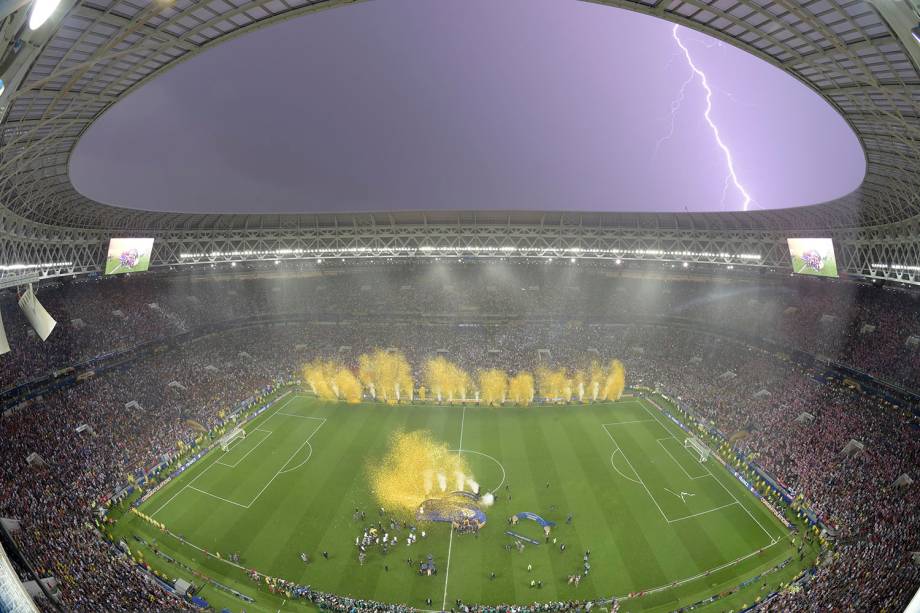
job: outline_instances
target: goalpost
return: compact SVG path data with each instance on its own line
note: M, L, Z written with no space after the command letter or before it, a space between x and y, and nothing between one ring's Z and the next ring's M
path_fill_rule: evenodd
M699 455L699 461L702 462L706 461L711 453L710 449L702 441L696 437L688 437L684 442L684 447L691 450Z
M234 440L241 439L245 439L247 433L240 426L235 427L221 438L219 442L221 449L226 453L229 449L230 445Z

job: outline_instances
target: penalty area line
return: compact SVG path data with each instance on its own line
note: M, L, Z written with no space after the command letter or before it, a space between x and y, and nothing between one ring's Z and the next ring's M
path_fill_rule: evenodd
M177 497L217 464L220 463L220 459L226 455L226 451L218 460L213 461L207 466L195 477L187 484L178 491L164 503L154 511L149 514L151 518L161 511ZM289 404L297 396L296 394L288 396L288 391L276 400L279 405L275 411L276 413ZM206 456L210 456L216 447L208 451ZM264 418L263 422L270 418L270 416Z
M614 458L617 453L622 453L621 449L617 448L612 452L610 459L611 465L615 471L621 475L624 478L632 482L637 484L642 485L641 482L624 474L614 463Z
M720 510L737 505L741 504L737 502L732 502L727 504L689 515L672 520L670 520L670 523L676 523L685 520L697 517Z
M776 538L774 535L764 527L762 523L753 515L749 508L738 499L735 495L712 471L708 466L703 465L709 476L711 476L730 496L747 514L771 540L771 547ZM676 438L671 431L668 426L661 422L656 415L643 404L642 406L646 411L672 438ZM649 399L647 401L655 408L656 413L662 413L662 409L653 400Z
M312 416L297 415L297 414L278 411L272 415L279 415L298 418L303 419L321 421L325 421L325 418L314 417Z
M149 514L151 518L161 511L180 494L187 489L200 478L209 471L212 467L216 465L216 462L213 462L206 467L191 481L179 490L162 505Z
M644 488L648 495L659 511L666 523L670 523L670 520L664 512L652 493L651 492L639 473L632 464L627 455L622 449L606 425L602 425L602 427L617 449L619 449L624 459L638 479L640 484Z
M640 423L650 423L656 420L652 419L641 419L639 420L633 420L625 421L613 422L602 424L603 426L624 425Z
M222 497L196 487L189 485L188 488L228 503L238 506L242 508L248 508L242 504Z
M326 418L320 418L323 420L316 428L298 448L291 455L285 463L263 487L250 503L244 507L248 509L255 503L279 475L283 474L288 465L304 447L309 445L311 450L310 457L312 457L312 445L309 443L312 438L321 428L326 422Z

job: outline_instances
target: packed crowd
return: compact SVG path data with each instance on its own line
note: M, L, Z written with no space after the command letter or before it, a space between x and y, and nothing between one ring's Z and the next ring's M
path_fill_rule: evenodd
M750 336L763 337L840 362L914 390L920 390L920 294L893 288L801 278L784 280L693 280L663 275L652 279L588 266L498 263L454 266L436 263L347 269L322 274L290 271L288 275L248 275L244 278L228 274L200 273L54 281L39 287L38 296L59 325L44 344L33 334L16 306L13 292L0 293L0 310L14 354L0 359L0 390L94 357L213 323L261 315L298 314L331 321L372 321L381 317L416 320L452 318L470 320L574 319L581 321L647 321L657 318L684 318Z
M0 421L0 516L21 519L22 531L17 538L42 576L55 576L60 582L62 597L69 611L123 611L180 609L186 605L171 598L133 569L130 563L103 543L95 527L93 511L126 479L176 453L178 440L188 443L204 428L216 423L219 411L229 408L291 372L288 364L267 350L250 349L255 359L239 358L233 350L237 343L254 339L230 335L145 361L127 373L116 372L55 393L18 410ZM47 467L29 467L25 457L36 452ZM221 366L217 373L204 370L212 362ZM179 380L185 389L168 387L169 382ZM91 429L78 433L76 429L86 423ZM133 400L140 406L124 407Z
M920 461L917 415L907 407L895 407L849 388L817 381L816 373L801 372L789 365L748 348L727 346L728 342L646 329L638 335L655 334L654 344L682 358L675 362L657 355L632 360L634 371L680 398L683 403L735 441L735 445L807 502L837 535L837 546L829 563L820 565L814 580L805 584L801 591L785 593L770 605L770 610L902 610L920 585L920 567L910 557L920 544L920 492L915 484L895 487L894 482L904 473L913 479ZM851 456L841 453L852 439L865 445L864 451ZM804 412L813 415L813 421L796 421ZM719 376L731 372L737 376Z
M510 370L532 370L541 363L570 365L586 357L624 359L629 384L661 388L732 439L736 446L808 503L839 536L833 555L799 591L784 593L766 605L771 610L900 610L920 584L920 568L910 558L920 547L920 495L916 486L892 486L901 473L915 479L920 453L917 418L905 407L894 407L856 391L820 381L819 373L805 372L780 359L726 338L672 326L623 324L636 311L619 305L646 305L645 314L663 312L743 328L747 320L724 303L687 300L686 283L665 283L614 300L603 297L627 293L607 281L606 290L590 291L584 279L562 291L548 290L532 272L521 292L510 296L487 285L473 292L468 279L455 280L454 293L419 291L422 281L397 280L394 287L381 290L380 279L350 277L345 285L368 300L345 299L336 279L301 279L275 293L264 281L122 280L139 299L119 297L119 311L137 314L140 331L112 329L81 338L94 320L86 287L98 290L96 299L109 299L109 281L61 288L60 305L52 290L38 293L53 314L56 306L86 318L87 327L67 333L62 356L49 351L34 359L15 349L16 342L38 342L18 332L10 334L15 353L0 357L0 381L10 384L40 369L196 327L205 321L230 320L260 312L314 311L317 322L232 329L131 364L129 371L113 371L75 386L48 394L0 420L0 516L20 518L24 529L16 536L41 575L57 576L66 608L77 611L177 610L188 606L157 588L98 536L93 521L93 509L129 476L155 465L219 420L220 413L282 379L290 378L306 360L335 357L350 365L372 347L400 347L416 368L439 351L470 371L497 366ZM778 334L825 351L836 346L837 355L858 356L860 340L828 345L799 322L775 326ZM888 292L877 290L884 298L853 298L861 304L848 325L834 330L843 336L856 322L874 319L882 329L891 323L873 305L886 304ZM392 607L310 591L313 602L338 610L373 608L401 612ZM441 323L434 314L448 312L452 295L461 299L470 315L461 323ZM474 608L468 610L565 610L570 604ZM892 316L909 330L918 323L905 306ZM851 438L865 444L865 451L850 458L840 453ZM539 322L522 317L494 321L491 311L511 313L541 315ZM35 451L47 467L28 467L25 458ZM830 299L816 302L819 312L840 310ZM18 326L3 307L8 334ZM804 412L815 416L811 424L795 421ZM146 300L159 303L157 310L142 306ZM95 434L75 430L87 423ZM656 311L649 304L668 303Z

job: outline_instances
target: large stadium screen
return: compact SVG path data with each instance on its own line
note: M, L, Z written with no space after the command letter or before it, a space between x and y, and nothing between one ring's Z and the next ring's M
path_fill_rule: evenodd
M797 274L831 277L838 277L838 273L832 239L828 238L787 238L792 264L793 272Z
M149 267L154 238L111 238L106 261L105 275L147 271Z

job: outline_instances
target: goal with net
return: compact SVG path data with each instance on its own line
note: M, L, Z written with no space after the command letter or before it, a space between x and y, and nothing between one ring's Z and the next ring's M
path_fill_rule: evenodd
M699 461L701 462L706 461L711 453L710 449L702 441L696 437L688 437L684 443L684 447L694 453L699 455Z
M241 427L235 427L221 438L219 442L220 446L223 451L228 451L232 442L238 439L245 439L246 433Z

